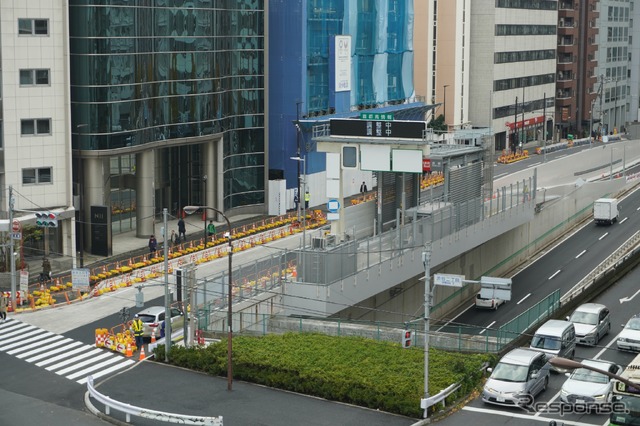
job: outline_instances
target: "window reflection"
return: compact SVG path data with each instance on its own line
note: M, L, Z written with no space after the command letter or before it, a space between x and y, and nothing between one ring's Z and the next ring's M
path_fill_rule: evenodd
M100 0L70 0L72 76L72 107L76 118L87 125L73 137L74 148L105 150L148 143L160 140L226 133L223 154L225 167L243 169L239 171L228 170L232 185L225 185L225 203L235 206L264 202L264 99L263 95L264 81L264 0L155 0L152 7L138 7L128 0L110 0L106 5ZM114 197L126 197L119 192Z

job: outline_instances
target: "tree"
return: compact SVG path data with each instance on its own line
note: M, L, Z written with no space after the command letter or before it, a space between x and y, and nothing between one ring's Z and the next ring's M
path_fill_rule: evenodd
M431 120L427 125L428 128L432 128L435 132L446 132L448 129L446 124L444 120L444 115L440 114L439 116L434 119Z

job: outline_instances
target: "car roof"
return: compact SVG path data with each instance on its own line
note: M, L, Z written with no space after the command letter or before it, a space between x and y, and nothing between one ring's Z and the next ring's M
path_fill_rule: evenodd
M586 303L581 305L574 311L576 311L592 313L598 313L598 312L606 307L605 305L594 303Z
M549 320L537 329L536 334L548 335L553 336L560 334L568 327L570 326L574 327L572 322L561 320Z
M542 352L532 350L525 348L517 348L512 350L501 358L500 362L504 362L509 364L524 365L529 365L534 357L545 356Z
M161 306L153 306L155 307L150 307L143 310L138 313L138 315L156 315L160 313L165 312L165 307Z
M606 371L611 365L615 365L616 364L610 361L597 359L586 359L582 361L582 364L601 369Z

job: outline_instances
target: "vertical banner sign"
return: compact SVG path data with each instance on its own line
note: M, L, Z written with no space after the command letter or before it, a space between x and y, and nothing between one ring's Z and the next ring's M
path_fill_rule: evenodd
M336 35L335 40L335 92L351 91L351 36L347 35Z
M29 273L27 270L21 270L20 273L19 290L23 298L26 298L26 294L28 293Z
M109 249L110 238L109 231L109 220L110 220L108 208L107 206L94 206L96 205L90 207L91 217L91 250L92 254L102 256L110 256Z

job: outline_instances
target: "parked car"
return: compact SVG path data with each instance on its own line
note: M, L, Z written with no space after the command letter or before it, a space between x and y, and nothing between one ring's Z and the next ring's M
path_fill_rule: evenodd
M603 404L611 402L613 386L612 380L607 375L583 368L575 369L572 373L567 373L568 378L562 386L560 394L561 401L568 404L573 404L591 406ZM582 364L615 374L622 372L622 367L612 362L601 360L588 359L582 361Z
M617 343L618 349L623 350L636 351L640 351L640 313L632 317L627 323L622 330L618 336Z
M608 334L611 328L610 319L610 313L608 309L605 305L594 303L587 303L578 307L567 320L574 323L578 345L579 344L595 346L604 335Z
M156 331L156 337L160 337L160 327L165 318L165 307L161 306L153 306L155 307L150 307L138 313L139 317L144 324L143 331L143 337L151 337L151 336L155 327ZM182 311L175 307L170 307L172 330L183 327L184 321L184 315Z
M550 366L546 360L545 353L524 348L517 348L504 355L494 369L487 369L491 374L484 387L482 394L482 401L487 403L510 406L519 406L524 402L531 401L531 397L535 396L546 389L549 381Z

